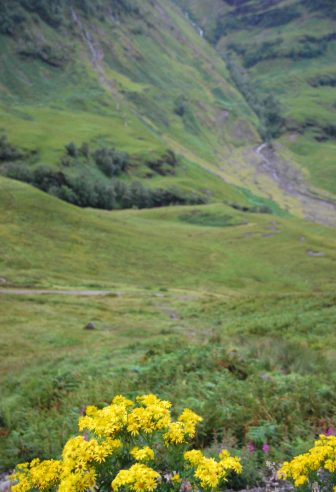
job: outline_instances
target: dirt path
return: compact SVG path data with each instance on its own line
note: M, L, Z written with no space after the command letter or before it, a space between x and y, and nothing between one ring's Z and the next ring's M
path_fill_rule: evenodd
M115 294L111 291L86 290L58 290L36 289L0 289L0 295L52 295L75 296L91 297L100 296L105 296Z

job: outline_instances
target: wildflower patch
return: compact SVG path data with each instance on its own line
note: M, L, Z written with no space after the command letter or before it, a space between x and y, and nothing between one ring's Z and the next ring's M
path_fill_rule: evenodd
M61 459L41 461L37 458L30 463L19 464L11 479L14 483L13 492L47 491L70 492L83 492L92 490L121 492L125 491L140 492L192 490L215 490L225 485L229 473L241 474L242 468L239 458L232 456L224 449L217 458L205 456L200 450L189 450L191 441L196 434L196 427L203 419L190 409L185 409L177 420L173 420L171 412L172 404L153 395L143 395L132 401L122 396L116 396L111 404L101 409L88 405L84 416L79 419L79 430L82 434L69 439L64 447Z

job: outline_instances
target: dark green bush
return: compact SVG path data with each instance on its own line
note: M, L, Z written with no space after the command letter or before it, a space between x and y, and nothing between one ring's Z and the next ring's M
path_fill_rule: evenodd
M0 33L7 35L13 35L18 29L23 24L24 24L27 18L27 14L24 9L20 6L19 2L11 0L2 0L1 4L0 13Z
M332 0L301 0L302 5L306 7L308 7L309 10L314 11L325 14L333 18L336 18L336 3Z
M129 15L135 15L139 14L139 8L130 0L111 0L107 2L100 0L94 2L87 0L2 0L0 11L0 32L7 35L19 35L32 14L53 28L58 28L66 22L73 21L72 9L76 9L82 14L90 18L95 17L102 20L112 11L114 15L120 16L124 14Z
M69 142L71 143L67 144L65 148L67 153L70 157L76 157L78 153L77 147L75 143L73 142Z
M24 153L19 149L13 145L9 143L6 136L4 135L0 135L0 163L2 162L11 161L15 161L23 158L24 157Z
M33 171L25 164L18 162L12 162L14 163L10 163L10 165L6 165L4 169L2 171L4 175L12 179L14 179L28 183L33 183Z
M3 162L2 173L8 177L29 183L44 191L72 204L82 207L90 207L108 210L134 208L140 209L173 205L196 204L206 203L207 199L204 195L193 193L186 193L175 187L153 189L145 187L140 181L125 182L115 178L127 172L130 166L130 159L129 155L107 147L102 147L91 153L88 143L83 143L79 148L73 141L66 145L66 153L60 160L59 169L42 165L35 167L28 166L29 159L24 163L20 161L25 157L23 152L8 143L4 135L0 140L0 163ZM168 150L161 158L147 161L147 165L154 171L161 175L174 174L178 161L173 151ZM96 172L98 167L102 174Z
M174 152L169 149L161 158L153 160L149 160L146 165L154 172L163 176L168 175L172 175L176 174L176 168L178 165L178 160Z
M99 169L108 177L117 176L123 173L127 172L130 164L129 155L126 153L119 152L113 149L107 148L100 148L94 152L93 157L94 160Z
M316 88L322 86L336 87L336 74L320 74L322 75L318 75L311 79L310 80L309 82L311 86Z

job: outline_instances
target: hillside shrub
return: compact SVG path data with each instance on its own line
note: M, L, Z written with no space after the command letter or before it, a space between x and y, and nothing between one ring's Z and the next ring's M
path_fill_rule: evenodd
M78 153L78 150L76 144L73 142L71 142L65 146L66 151L69 156L72 157L77 157Z
M16 471L10 478L18 483L12 487L13 492L43 491L74 492L93 490L117 492L121 490L139 492L167 491L192 490L217 490L223 487L230 473L241 474L242 468L239 458L231 456L227 450L223 449L217 458L205 456L200 450L190 449L192 441L196 434L196 426L203 419L186 407L175 421L171 412L171 403L150 394L138 397L135 402L117 395L109 406L99 409L94 406L86 406L85 415L79 419L78 426L81 434L68 440L63 449L61 459L41 461L35 458L32 462L18 465Z
M312 78L309 82L312 87L317 88L321 86L324 87L336 87L336 74L319 74Z
M94 160L99 169L108 177L117 176L128 171L130 163L129 155L126 153L119 152L113 149L103 147L96 150L93 155Z
M332 0L301 0L302 5L303 5L309 9L309 10L318 12L319 13L323 13L329 16L329 17L336 18L336 3Z
M24 155L24 153L19 149L13 145L9 143L6 136L4 135L0 135L0 164L1 162L10 161L15 161L21 159Z
M24 164L20 162L14 162L9 165L5 165L2 170L2 173L6 176L12 179L14 179L25 182L31 184L33 183L33 173L32 169L25 164Z
M176 168L178 165L178 160L174 152L169 149L160 159L150 160L146 163L149 168L156 173L162 176L171 175L176 175Z
M4 0L1 2L0 17L0 33L7 35L13 35L18 29L27 19L27 14L25 10L21 7L19 3L12 0Z
M207 203L207 196L195 192L187 193L175 187L161 188L148 188L138 181L122 181L119 177L127 174L131 164L130 156L113 148L102 147L91 153L88 143L84 143L78 147L73 141L65 146L65 154L61 157L58 168L51 167L46 165L32 166L31 155L27 155L22 151L9 143L3 135L0 139L0 155L1 173L8 177L28 183L54 196L77 206L95 208L107 210L136 208L140 209L173 205L193 205ZM149 159L145 164L154 172L163 176L175 174L178 160L173 151L167 150L162 157L155 159Z
M3 167L3 173L8 177L29 183L44 191L72 204L82 207L89 207L107 210L137 208L141 209L177 205L194 205L207 203L207 196L195 193L186 193L176 187L151 189L144 186L141 182L135 181L127 183L115 179L108 181L95 177L88 168L84 168L74 175L67 175L63 172L42 165L33 169L21 163L14 162Z
M182 117L183 117L186 111L186 101L185 96L182 95L177 98L174 105L174 112L177 116Z

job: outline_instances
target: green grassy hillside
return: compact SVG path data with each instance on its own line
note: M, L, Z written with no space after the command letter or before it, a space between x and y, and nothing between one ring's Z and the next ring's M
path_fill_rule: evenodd
M1 459L3 469L34 456L57 456L62 445L74 428L80 408L86 404L108 401L114 392L133 394L143 391L153 391L182 405L192 406L206 417L199 444L210 445L214 433L240 453L251 439L249 432L265 433L272 446L272 459L280 459L310 442L316 428L333 424L334 343L332 326L335 320L335 238L332 230L290 217L238 211L224 204L112 212L76 208L22 183L1 178L0 209L0 267L2 288L108 289L111 295L88 298L51 295L1 295L1 403L0 407ZM251 476L248 467L241 484L258 483L265 463L260 459ZM89 332L83 329L90 320L97 328Z
M276 101L278 111L283 119L282 126L275 135L285 152L287 148L292 159L303 167L312 184L335 194L336 189L335 172L335 65L334 54L336 45L335 24L335 4L327 0L313 2L294 0L289 1L279 0L275 2L260 2L252 0L236 1L220 1L204 2L196 0L182 0L178 1L202 27L208 40L217 47L217 51L226 59L230 58L240 76L245 82L245 93L252 92L250 96L251 106L255 106L268 96L272 97L273 108Z
M151 196L150 203L187 203L222 200L251 206L257 196L277 203L282 208L301 217L331 225L335 223L332 213L336 207L327 203L334 199L317 187L332 191L332 134L320 145L314 138L307 141L312 127L303 133L304 148L309 149L309 160L302 155L301 134L287 133L287 117L279 143L287 142L276 150L286 163L269 160L266 165L258 149L269 123L277 129L279 122L273 110L278 106L268 99L268 113L261 113L246 95L246 91L233 75L232 63L239 66L242 62L233 46L240 35L242 44L249 38L250 27L243 31L235 25L225 37L217 34L233 8L222 2L215 3L211 12L202 4L202 23L205 19L206 40L192 20L196 15L192 9L200 6L197 2L187 2L193 17L182 12L180 4L158 1L152 6L145 2L102 2L94 8L86 2L58 2L52 10L48 2L39 1L28 9L24 0L16 0L9 7L6 2L0 22L1 70L0 77L0 127L9 140L0 140L0 169L3 174L28 181L45 190L79 205L106 208L125 207L129 200L120 199L120 190L110 189L115 185L95 165L93 156L97 149L112 149L129 154L131 165L121 178L123 194L134 194L132 189L125 192L125 187L137 181L143 184L146 196L159 188L173 190L173 198L163 199ZM276 91L262 83L255 84L252 75L247 87L259 106L270 91L279 99ZM178 165L172 172L152 171L152 161L165 160L168 151L174 152ZM96 197L85 200L75 198L79 184L92 189L86 194L108 196L101 204ZM313 191L309 189L307 165L305 176L299 169L302 162L313 168L310 181L316 186ZM218 50L214 50L214 15L219 8L216 44ZM257 36L273 36L275 30L262 26ZM233 62L224 61L227 43L231 46ZM312 156L316 153L324 159L325 165L322 170ZM266 82L280 77L268 75L268 64L262 72ZM237 187L247 189L253 194L243 199ZM69 144L80 150L69 159ZM327 51L315 59L328 63ZM330 26L326 20L318 29L327 32ZM323 86L315 91L321 98L327 89ZM292 111L292 105L281 101L285 111ZM283 91L293 85L283 81ZM317 12L308 14L312 23ZM131 205L139 206L139 200L134 199ZM328 50L332 48L332 41L327 40ZM309 106L305 103L299 107L307 110ZM281 76L289 71L281 69ZM11 149L8 161L8 143ZM294 141L287 146L288 138ZM314 107L324 106L318 102Z
M224 293L236 290L253 293L258 285L258 291L286 292L290 288L294 291L330 289L334 282L335 241L333 231L316 227L294 219L285 219L280 216L239 212L223 204L217 204L199 207L175 207L145 211L99 212L95 210L84 211L52 198L25 185L9 180L1 180L4 191L0 200L2 213L1 234L4 239L1 245L1 272L10 285L62 286L67 285L88 287L96 282L100 287L126 284L143 288L147 286L181 288L200 288L207 291L213 289ZM324 258L315 258L308 255L309 251L323 252Z
M101 13L89 16L76 3L64 5L60 10L61 19L57 28L41 8L36 7L33 13L25 10L16 2L17 13L22 13L25 20L10 33L3 31L0 40L1 51L0 98L0 126L7 134L9 142L34 154L30 157L31 167L41 164L62 167L60 160L64 154L64 147L72 141L79 146L85 141L93 148L108 146L130 153L137 163L136 177L141 180L145 173L142 169L144 159L161 156L168 148L213 170L217 167L217 150L224 145L243 147L248 141L258 143L257 119L235 87L231 84L225 64L209 45L203 41L193 28L174 6L166 2L157 2L153 8L146 2L134 2L132 9L115 6L110 13L107 1L103 5L104 21ZM244 120L245 134L236 138L236 127ZM201 186L192 174L188 176L190 185ZM13 5L8 12L9 19L15 9Z

